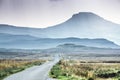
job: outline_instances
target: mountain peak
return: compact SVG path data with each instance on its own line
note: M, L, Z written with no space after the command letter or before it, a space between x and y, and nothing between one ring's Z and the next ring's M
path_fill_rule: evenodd
M78 19L76 20L80 19L85 20L87 19L88 20L92 19L91 20L95 19L96 20L103 19L103 18L91 12L80 12L78 13L73 15L71 19Z
M80 12L78 13L73 15L73 16L84 15L96 15L97 17L97 15L91 12Z
M65 43L67 44L63 44L56 46L59 47L65 47L63 48L67 47L65 48L70 47L87 47L83 45L78 45L70 43Z

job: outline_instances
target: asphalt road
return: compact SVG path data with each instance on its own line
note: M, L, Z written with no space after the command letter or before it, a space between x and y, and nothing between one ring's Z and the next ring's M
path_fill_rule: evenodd
M10 76L9 76L3 80L51 80L48 75L48 74L50 70L53 66L54 65L58 62L60 61L58 60L60 59L56 58L52 61L50 61L43 64L39 66L35 66L27 69L21 72L19 72Z

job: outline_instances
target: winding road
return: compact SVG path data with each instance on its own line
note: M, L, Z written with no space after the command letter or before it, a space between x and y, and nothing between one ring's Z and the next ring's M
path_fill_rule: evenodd
M21 72L19 72L10 76L9 76L3 80L51 80L48 75L49 72L52 67L58 62L59 62L60 59L56 57L53 61L50 61L43 64L39 66L35 66L27 69Z

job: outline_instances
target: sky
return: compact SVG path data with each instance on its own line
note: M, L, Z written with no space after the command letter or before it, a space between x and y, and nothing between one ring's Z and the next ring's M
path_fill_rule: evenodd
M0 24L7 24L24 27L44 28L54 25L59 24L66 21L67 20L72 17L72 15L77 13L80 12L92 12L106 19L115 23L116 23L120 24L120 0L0 0Z

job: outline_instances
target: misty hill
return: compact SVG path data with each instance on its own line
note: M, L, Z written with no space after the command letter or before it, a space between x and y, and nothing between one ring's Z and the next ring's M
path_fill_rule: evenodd
M55 26L53 26L46 28L40 29L42 28L36 28L18 27L9 25L1 24L0 27L0 31L1 35L0 40L0 47L15 48L47 48L54 47L61 44L68 43L72 43L80 45L90 46L95 47L114 48L119 48L117 47L119 46L114 43L115 42L119 42L119 39L120 25L118 24L113 23L104 19L97 15L93 13L87 12L80 12L80 13L73 15L70 19L65 22ZM5 36L7 37L2 37ZM111 41L115 41L113 42ZM17 37L18 36L20 37ZM10 39L11 38L13 39Z
M3 33L15 35L27 35L36 36L41 38L45 37L43 38L47 37L45 33L44 35L42 32L43 29L39 28L34 28L22 27L9 25L4 24L0 24L0 33Z
M10 55L7 53L13 54L11 53L16 53L14 54L19 53L30 53L28 54L33 53L43 53L41 54L46 53L44 54L49 53L61 53L59 54L64 53L67 54L65 53L71 54L72 53L77 54L75 53L80 54L87 55L98 54L102 54L100 55L105 54L109 56L111 54L115 55L116 53L118 55L120 51L120 49L105 48L91 47L82 45L78 45L70 43L65 43L67 44L61 44L55 47L44 49L17 49L11 48L13 49L0 48L0 54L4 54L3 55L7 54Z
M13 35L4 33L0 33L0 43L7 42L20 41L21 41L24 40L22 41L29 40L36 40L38 38L28 35Z
M102 38L109 39L114 41L114 39L118 39L117 35L118 37L120 30L120 25L116 24L106 20L95 14L87 12L80 12L80 13L73 15L72 18L71 18L67 21L61 24L54 26L44 29L44 33L45 31L47 35L48 33L48 36L53 37L69 37L73 36L71 37L87 38ZM112 37L115 36L114 38Z
M15 48L20 49L18 48L22 49L26 48L24 49L41 49L52 48L62 44L70 43L80 45L88 46L92 47L107 48L120 48L120 46L119 46L113 42L106 39L99 38L97 39L79 38L72 37L66 38L40 38L27 35L14 35L10 34L0 33L0 48Z
M54 48L45 49L41 50L41 53L66 53L71 54L72 53L77 54L75 53L80 54L86 55L87 53L88 55L92 54L90 55L95 54L119 54L120 50L120 49L115 49L107 48L103 48L91 47L82 45L78 45L69 43L65 44L63 44L59 45Z
M120 39L116 36L119 36L120 29L120 25L118 24L116 24L106 20L99 16L93 13L87 12L81 12L77 14L74 14L70 19L65 22L55 26L53 26L46 28L40 29L42 28L32 28L22 27L18 27L7 25L1 24L0 27L0 32L3 33L22 35L29 35L38 37L43 38L61 38L70 37L87 38L103 38L108 39L113 41Z

